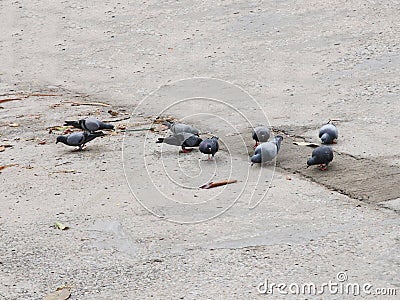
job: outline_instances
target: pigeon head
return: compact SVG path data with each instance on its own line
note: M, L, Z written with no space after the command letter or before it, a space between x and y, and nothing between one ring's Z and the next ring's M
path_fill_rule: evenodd
M57 144L58 142L62 142L62 143L66 144L67 140L67 137L65 136L57 136L56 143Z
M331 143L333 140L333 139L329 133L324 133L321 137L321 139L322 143L327 144L327 143Z
M261 153L254 155L251 157L251 160L252 164L257 163L261 163L262 160Z
M215 136L211 136L213 137L210 139L219 140L219 137Z
M314 159L314 157L312 157L308 159L307 162L307 168L310 166L315 164Z

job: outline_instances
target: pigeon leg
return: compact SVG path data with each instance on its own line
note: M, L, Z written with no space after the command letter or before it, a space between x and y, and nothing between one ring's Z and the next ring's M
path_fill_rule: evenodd
M208 154L208 159L206 160L210 161L211 159L210 154Z
M320 165L320 169L321 171L325 171L328 170L326 165L322 165L324 164Z

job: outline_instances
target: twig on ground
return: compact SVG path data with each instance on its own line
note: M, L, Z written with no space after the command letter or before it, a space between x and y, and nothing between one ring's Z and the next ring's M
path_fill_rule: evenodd
M110 107L111 105L106 103L100 102L85 102L69 101L61 101L64 103L71 103L72 106L78 106L82 105L95 106Z
M204 185L199 188L206 189L212 188L216 187L229 184L234 183L238 182L236 181L238 180L222 180L224 181L215 182L211 182Z
M106 120L103 121L107 123L112 122L118 122L130 119L132 117L128 116L123 118L118 119Z

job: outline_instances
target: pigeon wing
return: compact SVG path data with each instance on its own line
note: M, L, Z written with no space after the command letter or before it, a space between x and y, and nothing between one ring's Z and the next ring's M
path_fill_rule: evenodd
M170 145L181 146L185 141L185 140L191 136L192 135L184 132L176 134L175 134L165 138L163 142Z
M101 122L98 120L94 118L87 118L84 123L87 130L90 131L94 131L99 130L101 126L100 127Z
M83 144L85 140L85 134L84 136L83 132L76 132L78 133L73 133L68 136L67 139L67 144L71 146L79 146Z

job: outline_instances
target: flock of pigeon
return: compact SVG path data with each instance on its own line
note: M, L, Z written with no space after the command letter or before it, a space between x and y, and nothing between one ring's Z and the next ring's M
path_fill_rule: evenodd
M218 137L214 136L203 140L199 137L200 133L199 130L189 125L181 123L172 123L167 121L162 124L167 127L173 134L165 138L158 138L157 143L164 143L181 147L181 151L185 153L191 152L194 147L199 147L200 152L208 155L208 160L214 157L219 148ZM253 129L252 137L255 141L254 150L254 154L250 159L252 164L257 163L263 163L271 161L278 155L283 137L280 135L275 136L273 141L269 141L270 135L270 131L268 127L260 126ZM320 165L320 170L327 170L327 166L333 159L333 151L331 147L323 145L317 148L312 152L312 157L307 160L307 167L314 165ZM321 127L319 131L319 137L323 144L333 144L338 137L338 130L334 124L328 123Z
M94 118L88 118L86 119L82 119L78 121L65 121L64 126L72 126L76 128L83 129L83 132L76 132L69 135L62 135L58 136L56 140L56 144L59 142L63 143L69 146L79 147L81 151L85 144L98 137L106 135L100 130L109 129L114 129L113 125L102 122Z
M200 152L208 155L208 160L214 157L219 149L218 136L213 136L204 140L200 138L200 131L190 125L165 121L162 125L169 129L173 134L164 138L158 138L157 143L164 143L181 147L181 152L186 153L191 152L194 147L199 147ZM81 151L84 145L94 139L106 135L100 130L111 129L115 129L112 124L105 123L94 118L89 118L76 121L66 121L64 125L72 126L84 130L82 131L73 133L69 135L62 135L57 137L56 143L60 142L70 146L78 147ZM253 129L252 137L255 141L254 150L254 154L250 159L252 164L257 163L263 163L271 161L278 155L283 137L280 135L275 136L273 140L269 142L270 134L270 130L266 127L260 126ZM333 159L333 151L331 147L323 145L313 150L312 157L307 160L307 167L314 165L319 165L321 170L327 170L327 166ZM334 124L329 123L322 126L319 131L319 137L323 144L333 144L338 137L338 130Z

